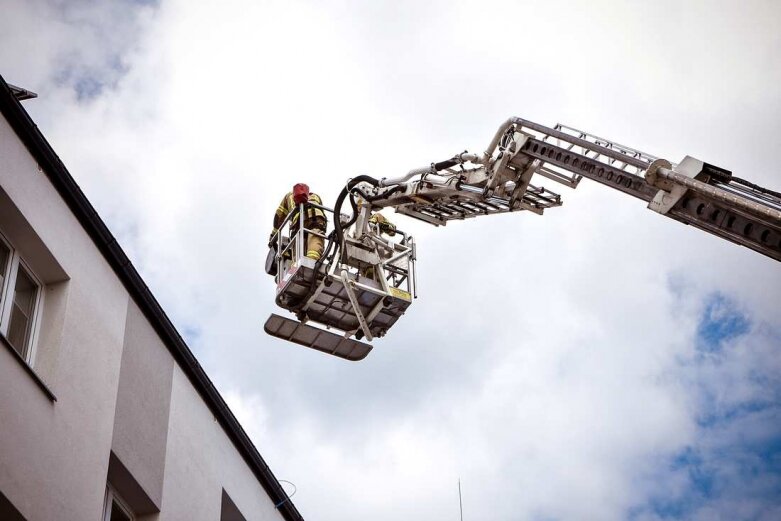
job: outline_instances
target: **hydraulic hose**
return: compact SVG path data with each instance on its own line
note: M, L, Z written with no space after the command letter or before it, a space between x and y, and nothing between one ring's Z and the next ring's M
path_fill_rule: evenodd
M433 163L426 167L418 168L411 170L401 177L389 179L383 178L378 186L385 187L403 183L411 179L416 176L428 174L446 169L462 164L466 161L479 162L483 162L479 155L464 152L450 159L436 163Z
M357 208L351 194L354 188L358 183L365 182L377 187L381 183L376 179L367 175L360 175L351 179L340 193L334 206L334 225L338 247L342 250L343 240L343 228L348 227L354 223L358 215ZM350 195L350 201L353 208L353 216L348 222L342 225L341 220L341 208L345 199Z
M444 169L450 168L459 164L460 164L458 156L453 158L433 164L434 170L436 171L440 171Z
M367 194L359 188L354 188L353 191L357 193L364 199L369 202L373 202L382 199L387 198L397 192L405 190L403 186L397 185L386 191L382 193L372 196Z

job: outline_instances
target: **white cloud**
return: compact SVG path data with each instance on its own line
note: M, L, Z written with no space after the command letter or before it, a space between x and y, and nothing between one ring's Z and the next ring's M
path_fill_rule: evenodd
M181 329L191 331L191 344L277 475L298 485L295 502L307 519L454 519L457 514L457 479L462 478L466 519L627 518L657 496L692 495L684 470L669 470L669 461L705 436L697 420L710 407L702 398L726 385L718 403L732 408L763 393L750 374L777 361L781 275L775 262L647 211L643 204L584 181L576 191L561 189L566 204L541 216L517 214L432 229L398 216L397 223L419 237L420 298L366 361L353 365L265 337L261 325L272 308L273 283L261 271L273 208L292 183L304 179L329 202L348 177L362 173L388 177L465 149L481 151L501 121L514 114L549 124L559 120L678 162L686 153L732 169L740 176L779 188L771 167L781 113L778 96L780 47L774 24L779 12L772 2L616 5L608 2L462 3L163 2L159 6L91 3L13 3L14 23L4 23L0 55L7 80L43 94L26 105ZM750 333L713 366L697 361L695 336L705 300L719 291L753 321ZM106 80L97 96L80 100L61 70ZM737 422L723 444L752 433L780 434L760 418L753 423ZM719 507L704 503L691 515Z

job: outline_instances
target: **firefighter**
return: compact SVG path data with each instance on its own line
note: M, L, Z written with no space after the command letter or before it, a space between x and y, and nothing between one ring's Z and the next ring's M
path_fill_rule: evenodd
M375 213L369 218L369 223L376 226L381 234L386 234L391 237L395 236L396 232L396 226L380 213ZM367 266L360 271L361 275L373 279L375 278L375 269L371 266Z
M393 237L396 233L396 226L392 223L380 213L375 213L369 218L369 223L373 224L378 226L380 233L385 233L389 236Z
M301 204L308 202L322 205L321 198L316 194L310 193L308 185L301 183L295 184L292 191L287 193L276 210L273 221L273 228L270 238L270 245L276 241L276 236L280 226L287 216ZM326 215L322 209L308 206L304 211L304 229L315 231L325 236L327 224ZM319 260L324 250L324 237L311 233L305 233L306 251L305 256L314 260ZM290 220L290 227L291 237L298 231L299 217L297 212Z

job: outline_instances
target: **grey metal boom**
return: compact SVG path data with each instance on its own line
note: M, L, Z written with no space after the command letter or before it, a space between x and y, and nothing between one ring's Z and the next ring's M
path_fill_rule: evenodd
M781 260L781 194L733 176L731 172L688 156L676 164L615 142L560 124L552 128L518 118L511 118L502 125L482 155L463 153L448 161L413 170L400 178L383 181L380 187L372 189L372 207L393 207L398 212L435 225L444 225L449 221L499 213L527 210L541 215L546 209L562 205L561 197L535 180L550 180L575 189L583 177L642 200L655 212L751 249L777 260Z
M379 180L363 174L347 181L333 209L303 201L295 211L289 213L273 236L266 268L277 284L276 304L295 314L295 320L271 314L264 327L269 335L348 360L361 360L373 349L369 342L384 336L407 311L417 295L416 240L376 213L385 207L433 225L445 225L450 221L526 210L541 215L547 210L562 205L562 197L545 184L552 182L574 189L585 178L643 201L653 211L781 261L781 194L733 176L731 172L688 156L677 164L562 124L551 127L512 117L499 128L483 154L462 153L444 161L412 170L396 178ZM313 225L317 222L304 217L301 224L293 218L313 207L332 217L334 232L327 234ZM309 240L318 236L327 244L315 258L308 258ZM353 215L341 214L349 203Z

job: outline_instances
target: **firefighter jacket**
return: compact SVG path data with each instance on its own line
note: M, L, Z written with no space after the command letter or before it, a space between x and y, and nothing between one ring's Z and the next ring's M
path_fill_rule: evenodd
M380 213L375 213L369 218L369 223L377 225L381 233L385 233L390 236L394 236L396 233L396 226L392 223Z
M282 200L275 213L273 225L273 233L276 233L282 223L289 213L296 209L296 205L293 196L293 191L287 193ZM323 221L319 226L324 226L327 221L325 213L321 208L307 207L305 210L305 226L310 229L316 225L314 219L319 218ZM321 197L314 193L310 193L309 198L309 202L322 205ZM299 216L296 212L292 217L290 222L292 227L297 228Z

